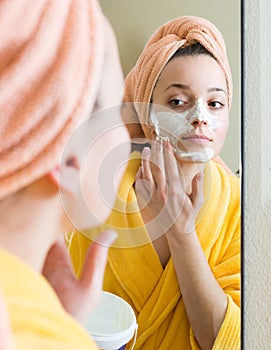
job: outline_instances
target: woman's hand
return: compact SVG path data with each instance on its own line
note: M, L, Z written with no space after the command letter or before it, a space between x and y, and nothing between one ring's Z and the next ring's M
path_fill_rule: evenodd
M163 142L155 141L151 150L145 146L142 156L142 165L138 171L136 178L135 189L144 222L152 239L155 239L167 232L173 231L179 234L189 233L195 229L195 219L203 202L203 174L200 172L193 177L191 185L191 193L184 192L184 181L170 143L166 141Z
M195 229L195 220L203 201L203 173L198 173L191 179L190 173L190 183L185 183L181 174L184 170L179 167L169 143L164 143L164 150L159 142L155 142L152 151L144 150L142 157L142 165L137 174L135 188L139 204L142 208L142 216L152 239L156 239L166 233L166 242L172 258L184 302L187 315L194 333L202 349L211 349L224 318L227 306L227 299L224 292L215 279L203 252ZM190 191L183 190L190 187ZM210 298L210 291L213 296Z
M87 253L83 270L79 279L74 275L67 249L65 246L64 240L58 242L52 246L48 253L43 270L43 274L47 279L54 289L66 310L80 321L83 323L98 301L100 296L100 291L102 290L105 267L106 267L108 249L115 240L118 235L113 231L106 231L100 235L96 241L90 247Z

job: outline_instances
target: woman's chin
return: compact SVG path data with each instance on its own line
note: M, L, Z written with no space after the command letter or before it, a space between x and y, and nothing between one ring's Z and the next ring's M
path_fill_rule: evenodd
M200 163L205 163L212 159L214 155L214 153L213 149L209 148L201 149L203 148L199 149L183 150L178 148L175 151L176 155L180 160L184 161Z

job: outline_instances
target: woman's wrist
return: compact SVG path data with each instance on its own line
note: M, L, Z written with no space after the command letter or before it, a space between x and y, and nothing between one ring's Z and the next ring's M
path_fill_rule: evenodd
M183 245L187 244L189 241L191 244L191 241L197 239L198 241L197 234L195 228L188 230L187 230L184 225L181 229L179 225L173 225L171 227L166 233L166 237L169 244L171 243L172 244L180 246Z

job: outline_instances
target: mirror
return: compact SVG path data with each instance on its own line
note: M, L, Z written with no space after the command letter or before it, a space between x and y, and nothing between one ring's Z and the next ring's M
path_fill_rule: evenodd
M222 158L234 173L238 172L240 165L240 125L241 105L240 82L241 20L240 0L217 1L213 0L200 1L198 0L190 1L168 0L170 1L154 0L143 1L121 0L116 0L112 1L104 0L100 0L101 5L107 17L110 21L115 31L119 47L121 61L125 76L134 65L145 44L153 32L163 23L178 16L187 15L192 15L204 17L214 23L222 33L226 42L228 57L233 77L233 101L230 116L230 123L229 130L225 144L220 154Z

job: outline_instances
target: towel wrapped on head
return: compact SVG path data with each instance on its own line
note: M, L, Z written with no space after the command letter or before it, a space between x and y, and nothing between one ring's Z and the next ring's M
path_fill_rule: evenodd
M104 45L102 24L104 18L97 0L58 0L54 1L46 0L33 1L29 0L21 0L11 1L7 0L0 3L1 38L0 43L0 108L1 112L0 125L0 199L24 187L51 170L53 164L57 164L64 145L77 124L90 115L95 103L102 66L103 45Z
M148 108L157 81L164 67L177 50L181 47L189 46L197 42L210 52L220 65L225 75L226 80L229 105L231 105L232 95L232 78L230 68L227 57L225 43L222 35L215 25L203 18L192 16L183 16L167 22L155 31L147 43L135 66L126 77L124 102L129 103L134 103L133 108L126 111L124 117L132 139L150 137L150 131L148 127L148 123L149 113Z

